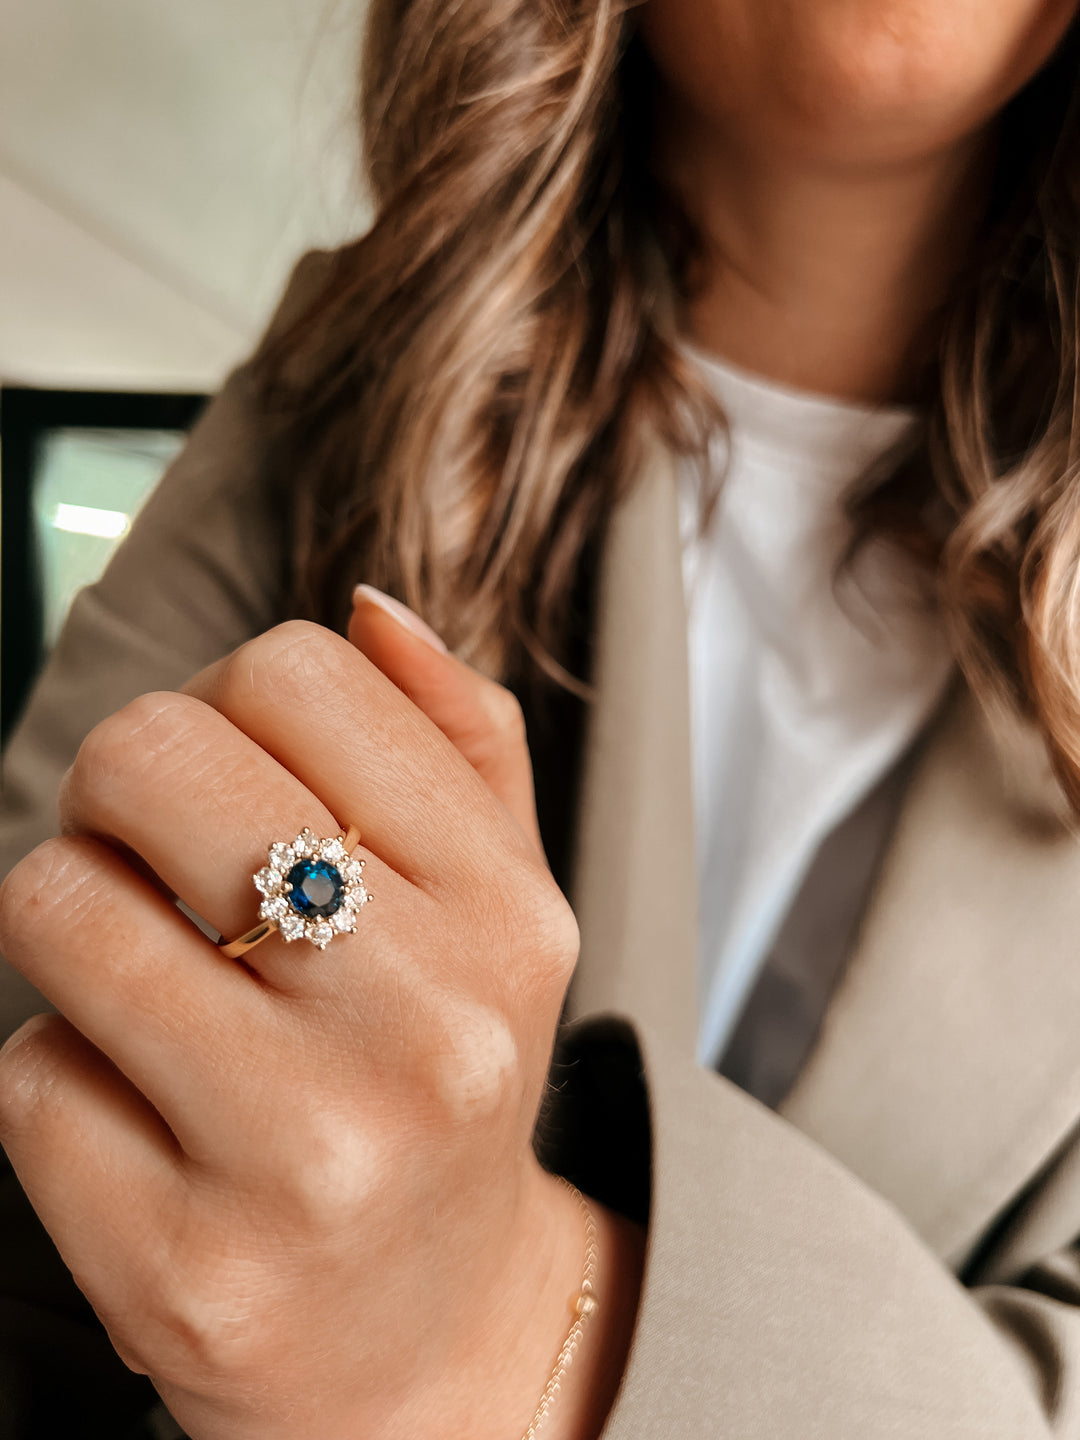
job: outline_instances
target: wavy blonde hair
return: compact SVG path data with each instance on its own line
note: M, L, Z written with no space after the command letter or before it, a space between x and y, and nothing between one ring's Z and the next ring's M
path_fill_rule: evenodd
M284 422L283 451L295 480L295 608L337 626L347 617L352 584L361 577L405 599L469 661L505 680L538 665L570 687L578 687L565 665L579 559L632 477L652 431L680 451L702 450L709 402L674 344L665 267L656 243L667 208L643 166L649 93L630 11L610 0L372 0L361 87L364 152L378 216L367 235L336 253L321 295L261 359Z
M293 488L294 610L341 627L354 583L362 578L400 596L480 669L512 682L538 667L578 691L582 682L567 669L590 552L653 437L704 465L709 435L722 418L677 346L672 296L687 295L698 250L690 223L648 168L652 83L631 3L596 0L372 0L363 55L361 126L376 219L368 234L336 253L317 296L260 355L261 374L281 424L277 450ZM866 476L850 500L855 540L884 535L924 562L964 675L988 705L1022 710L1039 720L1072 801L1080 808L1080 125L1077 109L1078 41L1075 27L1051 62L1001 116L995 184L978 246L939 319L940 342L921 379L923 422L902 452Z

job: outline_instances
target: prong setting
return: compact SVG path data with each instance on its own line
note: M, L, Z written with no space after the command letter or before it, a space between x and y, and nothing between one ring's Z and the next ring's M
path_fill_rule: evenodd
M349 858L342 835L321 839L306 827L292 842L276 842L269 847L269 862L252 877L261 898L259 918L272 921L288 944L303 938L322 951L336 935L356 932L358 913L372 898L363 881L365 860Z

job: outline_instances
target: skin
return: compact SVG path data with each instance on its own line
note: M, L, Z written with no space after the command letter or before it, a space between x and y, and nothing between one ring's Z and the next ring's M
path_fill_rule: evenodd
M92 731L62 789L63 834L20 863L0 891L0 948L62 1012L30 1022L0 1051L0 1136L28 1193L126 1361L148 1373L195 1440L400 1440L425 1434L509 1440L525 1431L567 1328L584 1256L581 1217L567 1192L538 1169L529 1144L564 990L576 957L576 926L542 859L521 716L512 698L362 596L347 640L296 622L257 638L177 694L143 697ZM700 208L716 263L686 325L700 343L767 375L839 394L876 397L902 391L911 348L963 254L998 109L1049 54L1074 11L1074 0L803 0L649 0L645 30L666 83L657 156ZM264 844L307 825L328 836L349 820L360 825L375 905L323 954L274 939L230 963L170 905L164 886L229 935L250 926ZM643 1236L599 1205L600 1309L545 1432L553 1440L598 1436L626 1358L640 1278Z
M685 317L685 327L701 346L753 372L802 389L859 400L905 399L920 355L933 341L933 317L965 256L978 221L998 113L1048 59L1076 12L1076 0L767 0L650 0L644 12L645 35L662 81L656 164L670 178L708 239L709 253L704 283Z
M125 1361L150 1374L175 1415L194 1437L502 1436L525 1431L570 1320L568 1299L580 1285L585 1233L577 1203L537 1166L529 1144L562 995L576 955L576 925L539 848L520 712L510 696L368 604L359 605L348 640L295 621L255 640L175 694L145 695L92 731L62 789L63 832L14 870L0 897L0 943L65 1016L40 1017L14 1036L0 1056L3 1140L27 1191ZM227 935L250 926L256 898L249 876L265 859L265 837L289 838L306 822L322 836L337 833L339 815L360 825L373 905L362 911L363 926L322 953L272 937L238 963L225 961L146 877L144 866ZM573 1372L559 1435L595 1433L610 1402L633 1308L637 1243L628 1224L598 1207L605 1307ZM395 685L407 684L447 734Z

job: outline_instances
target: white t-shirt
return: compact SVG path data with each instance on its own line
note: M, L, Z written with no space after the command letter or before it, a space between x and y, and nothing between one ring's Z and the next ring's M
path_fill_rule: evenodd
M727 414L731 444L716 440L713 461L724 475L720 501L706 534L699 534L697 493L689 469L683 477L684 574L688 603L694 774L700 889L699 1060L718 1064L782 923L821 843L902 756L938 703L953 667L938 620L919 600L909 562L880 543L863 552L850 579L837 583L837 568L849 537L841 500L850 484L914 422L910 411L831 401L763 381L691 350Z

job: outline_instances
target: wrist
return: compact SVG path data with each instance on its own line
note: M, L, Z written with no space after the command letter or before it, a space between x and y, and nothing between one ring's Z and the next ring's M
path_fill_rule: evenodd
M537 1221L533 1227L524 1227L516 1266L517 1319L510 1322L519 1344L512 1349L506 1339L490 1353L484 1365L488 1384L499 1383L508 1418L499 1425L498 1440L520 1440L528 1431L576 1318L588 1258L595 1305L560 1381L558 1394L539 1427L538 1440L594 1440L601 1432L621 1380L636 1318L644 1251L644 1231L593 1200L585 1200L594 1225L594 1242L587 1247L586 1228L579 1195L559 1180L541 1171L537 1172Z
M414 1392L392 1430L393 1436L435 1433L458 1440L522 1440L533 1420L576 1317L574 1302L581 1293L586 1257L586 1230L579 1199L564 1183L536 1167L523 1185L517 1226L498 1264L494 1286L484 1287L464 1313L445 1361L421 1392ZM595 1307L561 1379L558 1394L539 1429L537 1440L597 1440L621 1380L635 1321L644 1249L642 1228L592 1201L587 1201L595 1223Z
M587 1201L596 1229L596 1272L593 1286L597 1305L571 1364L562 1380L557 1400L544 1422L537 1440L595 1440L600 1435L612 1407L623 1376L636 1321L644 1259L645 1233L639 1226L594 1201Z

